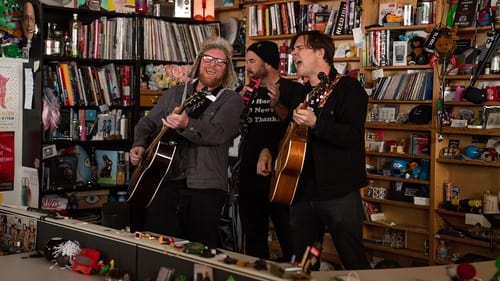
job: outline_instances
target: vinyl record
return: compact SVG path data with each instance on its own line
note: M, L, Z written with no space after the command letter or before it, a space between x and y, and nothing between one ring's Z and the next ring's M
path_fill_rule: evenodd
M237 37L239 20L234 17L230 17L225 20L222 23L221 29L221 33L222 37L226 39L229 43L234 44L235 41Z

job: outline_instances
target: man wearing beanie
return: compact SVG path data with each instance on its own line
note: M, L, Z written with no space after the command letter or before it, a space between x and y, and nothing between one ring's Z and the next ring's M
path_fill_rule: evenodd
M280 61L278 47L274 42L266 41L260 41L249 46L246 55L246 70L249 81L260 80L260 86L254 90L250 86L256 83L251 83L240 92L246 103L241 119L240 165L239 178L239 193L240 215L244 236L245 254L266 259L275 258L270 257L268 239L270 218L282 249L282 260L290 260L292 253L290 235L288 224L288 206L269 203L270 176L273 169L273 161L277 155L279 143L285 134L287 126L291 120L292 109L304 100L302 85L284 78L280 77L278 70Z

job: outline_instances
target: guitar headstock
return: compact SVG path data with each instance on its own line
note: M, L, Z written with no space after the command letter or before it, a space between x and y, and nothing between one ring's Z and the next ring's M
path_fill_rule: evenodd
M209 92L207 87L204 87L204 88L190 96L184 101L183 106L185 108L191 108L192 110L193 111L202 106L207 100L206 96L210 95L211 93Z
M323 94L330 84L331 81L330 81L328 77L324 72L320 72L319 74L318 72L318 79L320 80L319 84L312 89L306 96L305 103L309 104L310 106L311 102L318 98L320 98L322 94Z

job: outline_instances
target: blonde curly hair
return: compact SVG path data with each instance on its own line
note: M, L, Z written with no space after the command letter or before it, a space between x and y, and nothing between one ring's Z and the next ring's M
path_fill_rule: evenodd
M238 81L237 75L234 69L232 58L233 47L228 41L221 37L217 36L213 36L206 38L202 44L201 49L193 65L189 74L189 77L193 79L197 77L201 59L202 55L208 50L214 49L218 49L224 52L227 62L226 68L226 72L222 82L222 86L226 88L233 88Z

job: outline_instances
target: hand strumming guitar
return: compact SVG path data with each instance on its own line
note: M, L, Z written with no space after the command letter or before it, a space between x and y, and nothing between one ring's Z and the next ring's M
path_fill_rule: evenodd
M305 105L301 104L293 111L293 120L299 125L307 126L308 127L312 127L316 124L317 118L314 112L308 107L304 107L304 106Z
M133 165L137 165L142 157L143 153L144 155L145 148L142 146L135 146L131 148L129 153L130 157L130 161Z
M189 123L189 118L186 112L179 107L177 107L166 117L162 118L162 120L163 124L169 128L174 129L184 129L188 127Z

